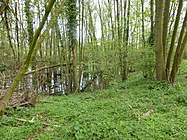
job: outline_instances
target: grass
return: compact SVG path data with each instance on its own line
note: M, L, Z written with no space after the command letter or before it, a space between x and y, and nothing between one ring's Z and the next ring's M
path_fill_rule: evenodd
M125 83L114 83L109 89L103 90L99 90L88 93L84 93L65 96L49 96L41 97L42 102L38 103L35 108L30 108L18 107L15 109L8 109L8 116L4 116L1 118L0 129L0 140L22 140L26 139L45 140L77 140L124 140L131 139L135 140L168 139L172 139L183 140L187 139L187 92L186 94L187 86L187 79L184 78L184 71L183 74L178 76L178 78L174 86L168 86L164 83L159 83L153 80L142 79L139 74L133 74ZM27 120L30 120L31 122L17 120L16 118Z

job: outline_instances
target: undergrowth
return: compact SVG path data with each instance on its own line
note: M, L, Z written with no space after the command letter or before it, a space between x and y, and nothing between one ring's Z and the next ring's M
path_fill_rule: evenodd
M155 81L142 78L137 74L133 74L128 80L123 83L115 82L107 90L99 90L88 93L84 93L65 96L44 96L40 98L40 101L35 108L26 108L22 107L10 108L7 113L7 116L3 116L0 121L0 140L19 140L23 139L48 140L90 140L122 140L131 139L135 140L137 139L141 140L162 139L175 139L180 140L187 139L187 96L186 92L187 86L187 80L185 77L185 69L181 74L179 73L177 81L174 86L169 86L165 83L159 83Z

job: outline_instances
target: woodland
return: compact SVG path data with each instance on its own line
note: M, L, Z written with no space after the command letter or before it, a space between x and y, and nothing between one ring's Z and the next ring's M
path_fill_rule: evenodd
M0 96L0 139L4 140L37 139L63 139L67 140L80 139L84 140L91 139L117 140L132 139L187 139L187 53L186 45L187 41L187 0L14 0L0 0Z

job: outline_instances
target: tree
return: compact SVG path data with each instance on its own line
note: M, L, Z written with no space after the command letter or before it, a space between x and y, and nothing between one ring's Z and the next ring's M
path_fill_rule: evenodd
M0 14L1 16L6 9L7 11L7 8L9 4L9 0L3 0L5 1L1 1L0 4Z
M161 81L162 80L163 80L164 75L163 71L164 72L163 52L163 45L162 40L163 32L162 34L163 30L163 17L164 1L162 0L157 0L156 3L156 9L155 26L155 48L156 56L155 54L156 60L156 76L157 80Z
M73 65L73 68L70 67L70 65L68 69L69 73L69 83L70 91L77 91L78 87L77 68L77 21L76 16L77 18L77 13L76 0L68 0L67 3L67 9L66 13L67 19L67 26L68 34L67 32L68 38L68 43L69 57L68 59L70 64L72 61Z
M13 93L16 87L18 86L19 82L22 78L28 67L30 62L33 57L33 55L36 45L38 39L46 21L51 10L54 4L55 0L50 0L48 3L47 7L46 5L46 10L42 20L38 28L35 33L34 38L33 38L31 46L26 59L22 66L21 67L18 73L14 79L12 84L11 85L11 86L7 91L5 95L1 101L0 104L0 116L4 114L6 108L9 100Z
M177 36L177 32L179 24L181 13L183 5L183 0L179 0L179 2L176 18L175 17L176 21L175 19L174 29L172 35L171 43L170 46L167 58L166 68L166 72L168 78L169 76L171 61L173 54L175 43L176 38ZM174 82L170 81L168 82L172 83Z
M185 47L186 47L187 37L187 26L186 28L187 22L187 9L186 12L182 27L179 38L177 48L175 53L174 60L171 73L170 76L170 80L169 78L170 83L174 83L177 71L178 71L179 66L181 62L183 52Z
M157 80L161 81L163 80L168 81L168 83L172 84L174 83L177 72L181 59L185 45L184 45L186 41L185 42L186 25L186 15L183 21L183 26L182 26L177 44L176 51L175 49L175 45L177 37L178 28L180 23L182 8L183 10L183 0L179 0L178 5L177 13L175 19L170 45L168 43L168 29L169 19L170 19L169 15L171 8L170 4L170 0L167 0L163 1L157 0L156 3L156 8L155 27L155 38L156 58L156 76ZM174 53L174 57L172 69L170 71L172 62L173 56ZM168 51L166 50L167 46L170 46Z
M143 43L142 44L144 49L145 47L145 33L144 20L145 20L144 17L144 0L141 0L141 5L142 5L141 9L142 17L141 16L142 20L142 41Z

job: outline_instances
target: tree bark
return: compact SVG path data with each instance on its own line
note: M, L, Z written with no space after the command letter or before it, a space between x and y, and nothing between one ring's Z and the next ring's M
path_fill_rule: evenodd
M77 13L76 0L68 0L67 3L67 16L68 24L67 22L68 33L68 37L69 45L68 43L69 51L69 63L70 63L72 59L73 66L73 70L70 66L69 68L70 76L69 78L71 81L69 85L72 93L73 90L74 92L78 90L78 86L77 69L77 39L77 20L76 22Z
M178 68L180 64L182 57L182 56L186 42L187 38L186 35L187 37L187 30L186 32L187 28L186 26L187 24L187 11L186 9L186 14L184 19L182 27L179 38L177 48L175 53L174 60L173 64L172 69L169 80L169 83L173 84L174 83L176 74L178 70Z
M178 9L175 22L174 28L171 41L170 47L167 58L166 69L166 73L168 79L169 76L171 62L172 57L175 44L176 37L179 23L182 9L183 5L183 0L180 0L179 3Z
M0 8L0 15L2 15L4 11L5 11L9 4L9 0L4 0L2 3L2 4Z
M156 3L156 9L155 26L155 51L156 55L155 53L156 61L156 77L158 81L162 81L163 79L163 73L164 69L163 60L163 44L162 39L163 23L162 25L163 21L163 11L164 1L162 0L157 0Z
M141 10L142 18L141 16L142 24L142 42L143 44L142 43L144 49L145 47L145 34L144 36L145 32L144 21L144 0L141 0L141 6L142 4Z
M170 1L172 0L165 0L164 16L163 27L163 41L162 39L163 43L163 52L164 66L165 66L166 55L166 51L167 39L168 27L169 19L169 15Z

